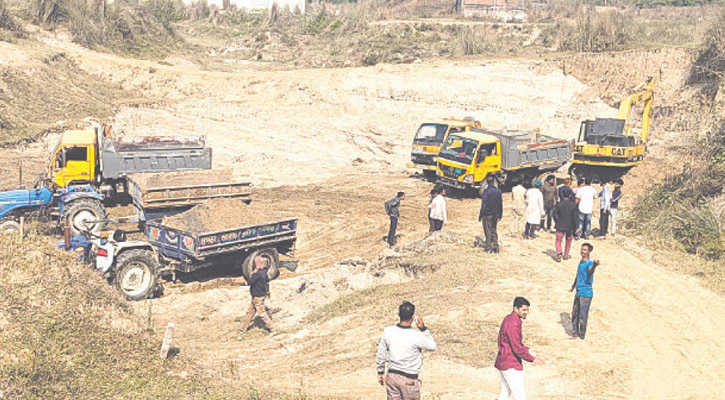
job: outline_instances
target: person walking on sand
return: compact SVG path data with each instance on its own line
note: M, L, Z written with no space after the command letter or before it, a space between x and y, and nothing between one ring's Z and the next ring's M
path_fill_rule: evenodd
M525 199L527 207L526 210L526 223L524 235L524 239L531 239L536 238L535 232L537 229L538 225L545 214L543 200L543 196L541 191L542 183L541 181L535 181L535 187L529 189L526 193Z
M614 189L612 193L612 197L610 203L611 232L612 237L614 237L616 233L617 224L618 208L619 202L623 195L621 190L624 183L622 179L618 179L614 181Z
M553 210L557 203L559 198L558 191L555 185L555 181L556 179L554 175L548 175L541 189L544 203L545 219L542 217L540 224L540 230L543 231L553 232L552 227Z
M556 252L556 261L559 262L563 259L566 260L570 259L570 249L575 232L577 228L578 216L577 206L573 199L573 191L569 188L564 186L561 198L557 204L553 212L553 217L555 222L556 232L555 246ZM565 246L562 253L562 242L565 238Z
M588 315L590 308L593 295L593 277L597 267L600 264L598 260L591 260L590 256L594 248L590 243L584 243L581 248L581 260L578 266L576 276L570 291L576 290L571 317L572 322L573 336L584 339L587 331Z
M248 282L251 296L251 303L248 309L246 320L240 329L242 332L246 332L256 314L260 316L272 335L277 333L267 312L264 303L265 298L271 298L271 294L269 287L268 269L265 265L264 259L260 256L256 256L253 261L254 263L254 270Z
M379 342L376 359L378 379L379 384L386 387L388 400L420 400L421 381L417 378L422 366L422 351L436 351L436 344L431 333L424 324L423 318L415 315L415 306L406 300L399 307L399 323L385 328ZM418 330L412 328L413 323L417 326Z
M579 216L578 225L578 229L582 238L587 240L590 233L594 201L597 197L597 191L591 186L592 180L588 176L585 180L584 186L579 187L576 193L576 200L578 204Z
M481 206L479 213L479 221L482 221L486 243L483 250L490 253L498 253L499 249L497 227L498 222L501 220L503 207L501 191L494 185L494 179L493 175L487 175L486 180L487 188L483 191Z
M507 400L513 395L514 400L526 400L526 395L523 371L522 359L537 364L543 364L543 359L532 350L522 344L522 323L527 317L530 305L529 301L522 297L515 297L513 304L513 311L503 319L498 336L498 351L494 365L500 375L501 391L497 400Z
M600 199L600 209L599 226L600 228L598 238L605 239L609 228L609 222L611 206L611 197L612 199L611 191L607 182L602 182L602 188L598 195Z
M445 188L440 188L437 192L436 196L434 197L429 206L430 210L430 218L433 219L434 227L434 231L440 231L445 223L447 223L447 217L446 202L445 197L446 192Z
M394 247L396 240L395 236L398 224L398 220L400 216L400 207L401 201L405 199L405 193L400 190L395 197L385 202L385 208L386 212L390 219L389 231L387 237L387 241L390 249Z

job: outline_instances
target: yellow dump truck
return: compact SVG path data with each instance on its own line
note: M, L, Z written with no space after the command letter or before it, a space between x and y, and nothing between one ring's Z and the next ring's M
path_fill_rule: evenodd
M481 123L472 118L468 117L462 120L447 119L437 122L426 122L420 125L413 140L411 156L411 162L407 166L411 168L421 169L425 177L429 180L433 181L436 177L436 159L440 149L441 144L445 141L449 134L469 131L475 128L481 129Z
M532 181L547 173L551 173L567 163L571 157L572 142L542 135L535 131L498 131L477 129L466 132L450 134L442 146L437 158L437 182L460 190L473 189L480 190L487 175L495 175L500 185L527 180Z
M586 176L607 181L621 177L632 167L643 163L646 151L651 121L650 116L653 103L656 80L652 76L636 86L629 95L621 100L617 118L597 118L593 120L586 120L581 123L579 136L574 148L573 158L570 173L576 177ZM638 106L641 106L641 125L637 127L639 112Z
M115 191L117 184L126 185L126 176L131 173L162 172L211 169L211 149L206 147L203 139L199 137L184 137L148 136L115 141L110 134L110 127L105 126L86 130L71 130L63 133L51 152L46 173L52 182L61 187L80 184L91 184L102 192Z

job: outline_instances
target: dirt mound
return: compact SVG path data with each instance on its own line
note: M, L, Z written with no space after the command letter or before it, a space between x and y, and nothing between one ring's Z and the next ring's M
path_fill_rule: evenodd
M248 226L261 224L273 220L263 215L242 201L237 199L218 198L207 201L183 213L173 216L164 218L162 222L166 226L194 233L199 233L226 230Z

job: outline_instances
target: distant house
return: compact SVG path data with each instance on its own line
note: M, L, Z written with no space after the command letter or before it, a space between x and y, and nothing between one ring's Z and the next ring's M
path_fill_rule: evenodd
M468 17L473 16L484 16L508 22L524 22L526 18L523 1L519 0L456 0L456 10L458 14Z
M301 13L305 13L305 0L230 0L227 2L223 0L206 0L209 6L214 5L220 9L224 8L224 3L228 3L238 8L242 8L252 10L258 10L269 9L276 3L278 7L285 8L287 7L293 11L297 8ZM199 0L182 0L187 4L191 4Z

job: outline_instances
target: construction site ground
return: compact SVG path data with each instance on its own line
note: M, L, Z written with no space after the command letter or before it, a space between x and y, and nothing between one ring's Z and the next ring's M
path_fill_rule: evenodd
M424 356L422 396L428 399L492 399L499 391L499 376L493 366L498 326L516 296L526 296L533 304L524 328L524 343L542 352L546 365L525 365L527 390L531 399L715 399L725 391L725 345L720 338L725 328L723 296L704 287L697 278L676 271L676 259L665 259L625 234L594 242L594 257L602 261L594 281L594 297L586 342L569 337L570 288L575 272L579 242L575 242L574 259L560 263L553 261L553 235L542 233L537 240L522 241L520 221L514 221L508 202L500 227L501 253L493 256L473 247L474 237L481 234L478 199L454 193L448 200L448 222L443 231L426 239L428 192L433 186L405 168L414 131L422 121L472 115L489 128L540 128L542 133L566 139L575 138L582 118L616 115L612 103L601 100L606 92L636 83L634 78L658 68L663 71L658 107L680 104L689 57L684 51L668 50L630 55L594 56L586 60L472 59L341 69L207 71L182 58L162 63L126 59L82 49L60 36L47 36L43 44L74 59L83 70L159 101L153 105L121 107L114 117L114 134L130 136L206 134L214 155L214 166L247 176L255 184L251 203L269 215L300 218L296 258L301 261L296 273L285 271L271 286L270 312L281 333L271 338L257 325L243 335L239 331L250 297L240 272L232 267L209 270L166 283L162 297L132 304L143 315L149 312L160 336L168 322L176 323L175 348L194 361L192 371L241 387L252 385L333 398L382 399L386 395L375 379L375 349L383 327L395 323L397 306L403 299L415 302L438 342L438 351ZM637 195L646 195L646 187L682 165L666 155L672 150L670 140L685 123L655 116L655 135L647 164L626 176L623 216ZM16 161L23 160L26 184L42 171L54 135L1 151L3 186L16 185ZM408 195L401 208L399 251L388 251L383 241L388 221L382 203L401 189ZM14 67L23 68L33 58L14 57Z

